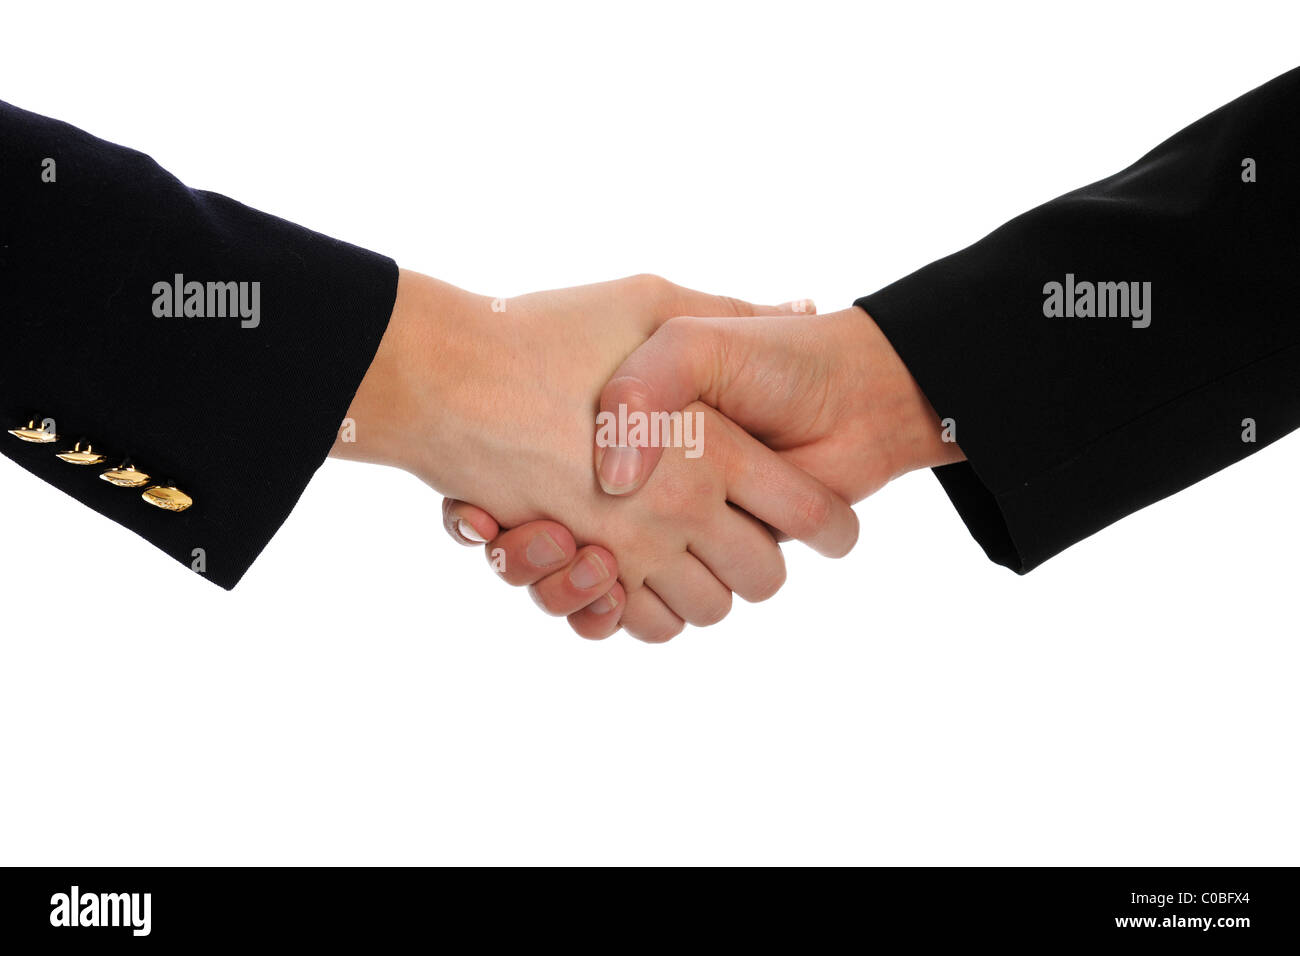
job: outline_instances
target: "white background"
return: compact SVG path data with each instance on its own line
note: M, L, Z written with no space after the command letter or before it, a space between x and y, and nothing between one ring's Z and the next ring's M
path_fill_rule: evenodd
M406 474L331 460L241 587L228 595L1 458L0 659L0 862L30 864L457 863L805 863L1296 864L1299 850L1295 590L1299 440L1293 437L1077 546L1023 579L987 562L928 473L909 476L858 506L864 532L856 553L836 564L788 547L789 585L775 599L661 647L578 639L442 534L437 496ZM1205 112L1299 64L1300 16L1282 4L739 4L367 4L357 6L12 4L3 11L0 97L149 153L185 181L392 255L402 264L480 292L504 295L649 271L716 292L775 302L808 295L829 311L979 237L1022 210L1117 170Z

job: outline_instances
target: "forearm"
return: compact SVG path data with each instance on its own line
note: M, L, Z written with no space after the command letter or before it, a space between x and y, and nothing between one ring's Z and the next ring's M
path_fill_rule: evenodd
M0 351L0 408L9 430L35 414L55 420L60 443L32 445L4 435L0 448L24 468L140 535L190 568L201 549L203 574L223 587L233 587L283 522L330 447L335 430L384 333L397 285L397 268L390 260L180 182L147 156L48 118L0 103L0 267L0 314L6 341ZM142 491L99 480L101 473L128 458L154 482L173 481L193 502L183 513L163 512L141 500ZM106 461L81 468L56 457L81 440L91 442Z
M1288 316L1300 290L1300 183L1291 172L1300 166L1300 71L1293 71L1238 99L1177 134L1129 169L1022 215L978 243L861 300L916 377L940 417L950 418L970 463L938 472L948 492L991 558L1023 573L1083 537L1238 460L1300 425L1294 382L1300 375L1300 329Z
M394 306L384 337L349 406L347 415L329 455L397 467L428 479L436 487L447 466L443 456L454 452L449 405L439 401L439 395L474 387L471 375L485 357L474 355L474 337L469 313L476 309L476 297L449 284L409 270L400 270Z

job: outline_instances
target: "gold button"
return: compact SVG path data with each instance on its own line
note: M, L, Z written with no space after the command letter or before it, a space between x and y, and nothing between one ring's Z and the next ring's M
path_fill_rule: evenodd
M24 427L8 430L8 433L26 442L43 443L51 443L57 440L58 436L53 432L40 427L37 420L33 419Z
M164 486L156 485L148 488L142 493L142 499L154 506L171 512L181 512L187 510L193 503L193 498L171 485Z
M82 466L99 464L106 460L106 456L96 453L88 442L83 449L82 442L77 442L72 451L61 453L56 456L63 461Z
M119 466L101 473L100 478L118 487L131 488L141 487L148 483L150 476L139 470L129 461L124 461Z

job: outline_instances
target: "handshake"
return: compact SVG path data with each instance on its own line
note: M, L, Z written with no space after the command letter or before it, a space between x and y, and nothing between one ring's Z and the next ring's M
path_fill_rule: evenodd
M651 275L503 300L474 295L423 275L402 271L390 325L349 410L350 425L332 455L402 467L445 495L444 524L460 543L484 545L491 565L511 584L528 586L541 608L566 617L577 634L599 640L622 628L645 642L665 642L689 624L705 627L726 617L734 593L751 602L772 597L786 577L778 541L797 538L831 558L849 553L859 530L851 505L906 471L959 461L963 456L883 333L860 307L819 316L807 300L773 307L692 291Z

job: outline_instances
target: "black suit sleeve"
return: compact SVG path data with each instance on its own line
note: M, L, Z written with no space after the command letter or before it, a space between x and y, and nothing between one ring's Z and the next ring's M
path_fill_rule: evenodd
M0 102L0 448L22 467L138 534L226 589L234 586L283 522L327 453L387 326L396 295L397 267L390 260L241 205L223 196L188 188L139 152L106 142L70 126ZM194 501L180 513L159 510L142 499L142 491L113 486L99 476L127 456L156 483L171 481ZM157 290L180 277L210 290L173 316ZM28 443L3 433L34 417L53 419L60 440L52 444ZM68 464L56 457L80 439L109 456L103 465Z
M979 242L856 302L878 323L943 419L951 418L967 461L935 470L951 501L991 559L1022 573L1125 515L1183 489L1283 436L1300 424L1300 70L1296 69L1235 100L1177 134L1122 172L1022 214ZM1150 293L1124 305L1124 292Z

